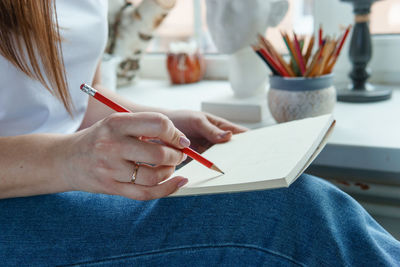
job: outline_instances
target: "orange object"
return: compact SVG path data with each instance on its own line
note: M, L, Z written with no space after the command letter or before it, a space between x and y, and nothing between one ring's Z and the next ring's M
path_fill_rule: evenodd
M205 65L203 57L199 52L193 54L181 53L168 53L167 58L167 67L171 82L174 84L184 84L198 82L203 78L205 70Z

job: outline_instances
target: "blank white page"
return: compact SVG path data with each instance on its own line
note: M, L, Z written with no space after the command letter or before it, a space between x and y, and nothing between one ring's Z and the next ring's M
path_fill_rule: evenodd
M296 170L302 170L323 139L333 122L332 115L326 115L280 124L259 129L233 136L230 142L215 145L202 154L226 173L220 174L202 165L194 160L175 172L173 176L179 175L189 179L188 183L173 195L185 195L244 191L288 186L286 178L293 183L293 177L297 176Z

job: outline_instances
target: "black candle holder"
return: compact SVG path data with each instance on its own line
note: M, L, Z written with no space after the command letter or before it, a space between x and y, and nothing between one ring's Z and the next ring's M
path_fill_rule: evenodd
M372 56L372 43L369 28L369 24L370 10L373 3L380 0L340 0L344 2L350 2L353 4L355 17L355 23L353 30L349 52L349 58L353 65L352 70L349 75L353 83L347 88L341 89L337 91L337 98L339 101L350 102L372 102L390 99L392 92L392 90L367 83L367 81L370 75L367 69L367 66Z

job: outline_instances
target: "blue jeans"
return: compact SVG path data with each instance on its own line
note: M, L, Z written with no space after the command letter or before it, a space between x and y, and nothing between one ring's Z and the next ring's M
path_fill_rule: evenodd
M290 188L241 193L161 199L147 202L135 201L120 197L80 192L71 192L31 197L0 200L0 265L20 266L67 265L95 265L116 266L120 265L155 266L389 266L400 265L400 243L396 240L371 218L369 214L353 199L332 185L320 179L304 174Z

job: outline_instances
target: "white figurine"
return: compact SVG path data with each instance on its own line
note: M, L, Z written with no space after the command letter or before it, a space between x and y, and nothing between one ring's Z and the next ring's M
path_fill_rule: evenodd
M258 33L264 34L267 28L276 26L284 17L288 9L288 0L207 0L207 20L210 33L219 52L227 54L232 54L229 66L229 78L231 85L236 97L249 97L264 92L268 74L268 70L264 64L250 47L255 41Z

